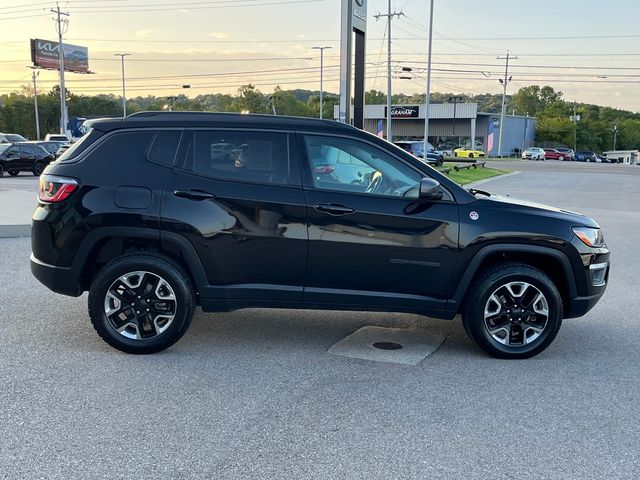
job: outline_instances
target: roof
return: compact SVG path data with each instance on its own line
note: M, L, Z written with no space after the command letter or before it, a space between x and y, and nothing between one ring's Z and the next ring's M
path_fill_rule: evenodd
M154 127L162 126L169 127L246 127L257 128L320 129L332 131L347 131L351 132L356 129L351 126L334 121L309 118L255 114L199 112L180 112L151 111L135 113L124 118L106 118L86 121L87 125L102 131L108 131L121 128Z

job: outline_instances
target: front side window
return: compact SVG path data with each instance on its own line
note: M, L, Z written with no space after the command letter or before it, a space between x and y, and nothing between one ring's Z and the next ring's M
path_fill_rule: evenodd
M305 138L307 153L310 164L314 187L320 189L362 193L377 195L417 198L419 193L419 186L422 175L389 154L370 145L349 139L307 135Z
M201 130L195 132L193 153L195 173L212 178L273 184L288 184L290 176L290 170L287 134L266 132Z

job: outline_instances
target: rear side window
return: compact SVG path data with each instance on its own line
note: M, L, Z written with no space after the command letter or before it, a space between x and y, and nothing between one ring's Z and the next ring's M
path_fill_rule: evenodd
M290 170L287 133L280 133L241 131L227 131L204 130L195 132L194 137L193 160L193 169L195 173L212 178L273 184L285 184L289 182Z
M89 131L80 139L74 143L59 157L58 162L71 162L75 160L78 155L84 151L97 140L105 134L97 130L89 129Z
M155 135L147 156L148 160L152 162L168 166L173 166L176 155L176 153L182 132L178 130L160 130Z
M150 144L157 132L151 131L130 131L128 132L116 133L110 136L93 151L89 154L88 159L93 162L103 162L108 163L121 159L127 162L134 161L144 161Z

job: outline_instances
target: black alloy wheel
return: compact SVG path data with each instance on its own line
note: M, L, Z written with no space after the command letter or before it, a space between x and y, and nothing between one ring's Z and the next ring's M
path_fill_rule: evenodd
M538 354L548 347L557 334L562 322L562 300L557 288L545 273L529 265L512 263L507 263L489 270L480 277L471 288L472 293L466 304L463 320L465 329L472 339L486 352L495 357L508 359L527 358Z

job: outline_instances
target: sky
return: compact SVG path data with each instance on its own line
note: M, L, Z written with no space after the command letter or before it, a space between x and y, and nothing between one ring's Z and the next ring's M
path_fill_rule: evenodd
M223 93L234 93L241 84L252 83L265 93L276 87L319 90L319 52L312 46L331 46L325 53L325 91L338 93L340 18L340 0L70 0L59 3L62 10L70 14L64 42L88 47L90 68L95 75L66 74L67 88L76 94L121 93L120 59L114 53L131 53L126 59L127 96ZM504 75L504 60L496 59L509 51L518 58L511 61L509 94L528 84L550 85L564 93L564 99L640 111L640 32L636 27L640 12L640 2L636 0L500 0L434 0L433 91L472 94L503 92L497 79ZM56 39L55 24L49 11L56 3L34 0L0 0L0 94L18 90L31 81L29 38ZM393 93L424 93L427 43L428 0L392 0L392 10L404 14L391 22ZM374 15L387 12L388 0L368 0L367 63L367 89L386 90L387 27L385 19L377 20ZM40 71L39 88L46 91L57 83L57 72ZM413 68L411 79L398 79L402 66Z

